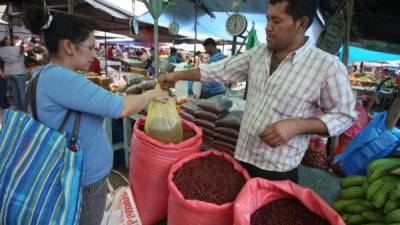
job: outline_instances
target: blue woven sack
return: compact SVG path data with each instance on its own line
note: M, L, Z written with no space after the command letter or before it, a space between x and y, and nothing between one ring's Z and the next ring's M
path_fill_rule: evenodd
M347 176L356 175L366 175L366 169L368 164L372 161L378 159L383 158L392 152L395 147L400 144L400 129L394 127L393 129L388 129L386 124L388 113L386 112L375 113L373 118L366 127L364 127L358 135L348 144L343 152L334 158L333 164L338 164L342 172Z
M25 112L6 110L4 115L2 128L0 132L0 225L74 225L79 224L79 218L82 199L82 174L83 154L79 147L77 130L78 132L81 113L77 113L72 134L67 134L62 131L72 111L68 112L58 131L51 129L37 121L36 100L36 87L38 76L28 85L28 93L33 99L31 106L33 117ZM26 99L24 107L26 111L30 102Z

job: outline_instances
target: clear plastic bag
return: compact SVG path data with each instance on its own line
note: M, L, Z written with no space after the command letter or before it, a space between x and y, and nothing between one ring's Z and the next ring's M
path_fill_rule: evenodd
M182 142L183 138L183 131L180 117L176 109L175 98L170 98L167 103L154 102L150 103L146 120L145 125L145 130L146 134L153 138L158 140L166 144L168 143L172 143L176 144Z

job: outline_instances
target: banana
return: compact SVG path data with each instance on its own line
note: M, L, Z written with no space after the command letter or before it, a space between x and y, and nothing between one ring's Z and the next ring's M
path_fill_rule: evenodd
M392 212L387 213L385 217L385 221L391 223L400 222L400 209L396 209L394 210L390 211Z
M339 195L339 199L351 199L360 198L364 198L366 193L366 190L361 187L357 186L353 187L350 187L345 189L341 191Z
M357 202L364 201L364 199L343 199L341 200L337 200L332 206L335 210L339 212L340 211L341 211L347 206L352 204L356 204Z
M368 210L368 208L364 207L358 203L354 203L356 204L352 204L345 207L344 210L346 212L354 214L359 214L366 210Z
M367 221L366 220L363 216L359 215L351 215L347 221L347 224L350 225L363 224Z
M369 185L367 190L366 193L366 198L371 201L376 192L381 188L383 184L387 182L392 180L396 180L398 178L395 176L385 176L376 180Z
M380 222L385 221L385 216L381 211L375 210L371 210L369 211L365 211L360 214L369 221L374 222Z
M383 212L386 214L391 211L397 208L398 206L398 205L397 201L391 200L387 200L384 206L384 208Z
M380 166L373 170L372 171L369 175L368 173L368 182L371 183L375 180L385 175L389 174L392 169L398 167L400 164L400 159L397 159L397 161L392 163L388 162L387 163Z
M389 199L391 200L395 200L399 198L400 198L400 190L397 186L396 188L392 189L389 194Z
M382 185L374 195L373 199L373 203L375 207L380 208L380 207L384 206L385 202L387 201L389 192L394 188L395 188L398 183L400 182L400 178L397 179L388 181Z
M349 220L350 214L344 214L342 215L341 216L344 222L345 220L347 223L348 218Z
M367 181L367 177L365 176L351 176L343 178L342 177L340 184L341 188L346 188L354 186L361 186Z
M375 208L372 202L371 202L367 200L363 200L358 202L356 202L367 209L373 209Z
M391 170L390 173L394 175L400 175L400 166L398 167L397 167Z
M380 159L372 161L367 167L367 174L369 175L375 170L379 167L383 165L389 164L392 165L400 165L400 159L396 158L383 158L385 159Z

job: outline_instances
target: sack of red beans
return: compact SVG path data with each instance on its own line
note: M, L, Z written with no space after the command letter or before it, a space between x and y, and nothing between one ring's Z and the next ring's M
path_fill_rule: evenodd
M169 190L168 207L168 225L233 225L233 205L237 195L246 182L250 178L246 170L234 159L225 153L210 150L208 151L193 154L181 160L172 166L168 176L168 186Z
M239 194L234 205L234 225L271 225L279 224L292 225L303 224L312 225L316 224L339 225L346 225L338 213L334 210L312 190L307 188L302 187L290 181L271 181L260 178L253 178L247 182Z
M129 167L129 180L130 184L142 223L144 225L152 225L165 218L167 214L168 198L168 194L167 179L169 170L172 165L181 159L196 152L200 152L202 140L202 130L193 123L182 119L184 141L177 144L170 143L165 144L149 136L144 132L143 128L145 121L143 118L135 122L131 145L131 151Z

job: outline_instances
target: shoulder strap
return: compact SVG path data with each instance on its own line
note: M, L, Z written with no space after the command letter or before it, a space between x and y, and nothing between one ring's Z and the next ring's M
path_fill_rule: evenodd
M40 73L39 73L32 79L29 81L27 92L24 99L23 111L28 114L29 109L29 105L31 105L32 113L33 118L37 121L39 121L37 111L37 103L36 99L37 85L39 79ZM70 141L69 145L75 145L77 140L79 136L79 128L80 124L81 114L80 112L76 112L76 117L74 123L73 130ZM65 127L66 124L73 111L69 109L58 129L59 132L62 132Z

